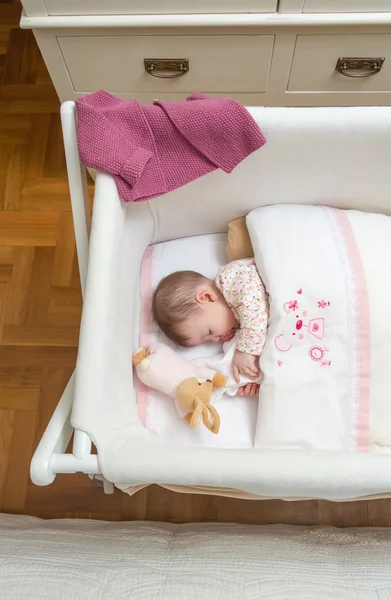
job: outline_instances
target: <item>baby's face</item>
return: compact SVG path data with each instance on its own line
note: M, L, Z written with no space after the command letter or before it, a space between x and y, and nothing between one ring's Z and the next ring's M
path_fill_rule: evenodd
M232 338L238 326L238 324L231 310L222 296L212 286L211 289L204 289L197 292L196 298L200 310L196 311L186 322L184 326L184 330L189 339L188 346L196 346L208 341L215 342L227 341Z

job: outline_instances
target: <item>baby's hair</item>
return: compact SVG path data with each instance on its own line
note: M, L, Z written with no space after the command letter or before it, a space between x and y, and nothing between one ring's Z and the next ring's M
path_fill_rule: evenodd
M182 330L182 326L187 319L200 308L196 300L196 289L206 282L208 279L199 273L192 271L177 271L162 279L153 295L152 308L154 318L158 325L169 339L182 346L188 345L188 340Z

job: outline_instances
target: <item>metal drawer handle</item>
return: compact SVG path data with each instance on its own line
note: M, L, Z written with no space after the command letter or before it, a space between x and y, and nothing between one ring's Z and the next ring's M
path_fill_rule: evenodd
M339 57L336 65L335 70L345 77L360 78L368 77L379 73L385 60L384 57L373 58L353 57Z
M167 79L176 78L183 76L189 71L189 59L156 59L144 58L144 66L147 73L155 77Z

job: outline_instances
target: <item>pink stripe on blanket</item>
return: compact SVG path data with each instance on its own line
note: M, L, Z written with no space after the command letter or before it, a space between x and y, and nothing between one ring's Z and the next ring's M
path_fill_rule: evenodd
M351 340L354 346L353 383L353 398L352 425L356 430L357 450L362 451L368 451L370 439L370 379L371 371L370 338L370 316L369 299L365 272L355 238L353 230L346 211L338 210L333 210L341 233L344 239L350 259L355 290L353 324L352 332L355 339Z
M140 327L140 347L148 347L152 342L152 291L151 287L152 271L153 247L149 245L145 252L142 263L141 272L141 304ZM137 405L139 418L146 427L147 425L147 420L148 398L149 388L140 381L138 383Z

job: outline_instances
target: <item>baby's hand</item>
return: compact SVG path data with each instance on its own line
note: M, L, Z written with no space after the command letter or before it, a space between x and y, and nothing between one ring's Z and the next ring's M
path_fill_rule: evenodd
M253 380L257 379L259 375L259 370L256 365L256 356L254 355L244 353L240 351L236 350L232 363L233 376L238 384L240 381L240 374L244 375Z

